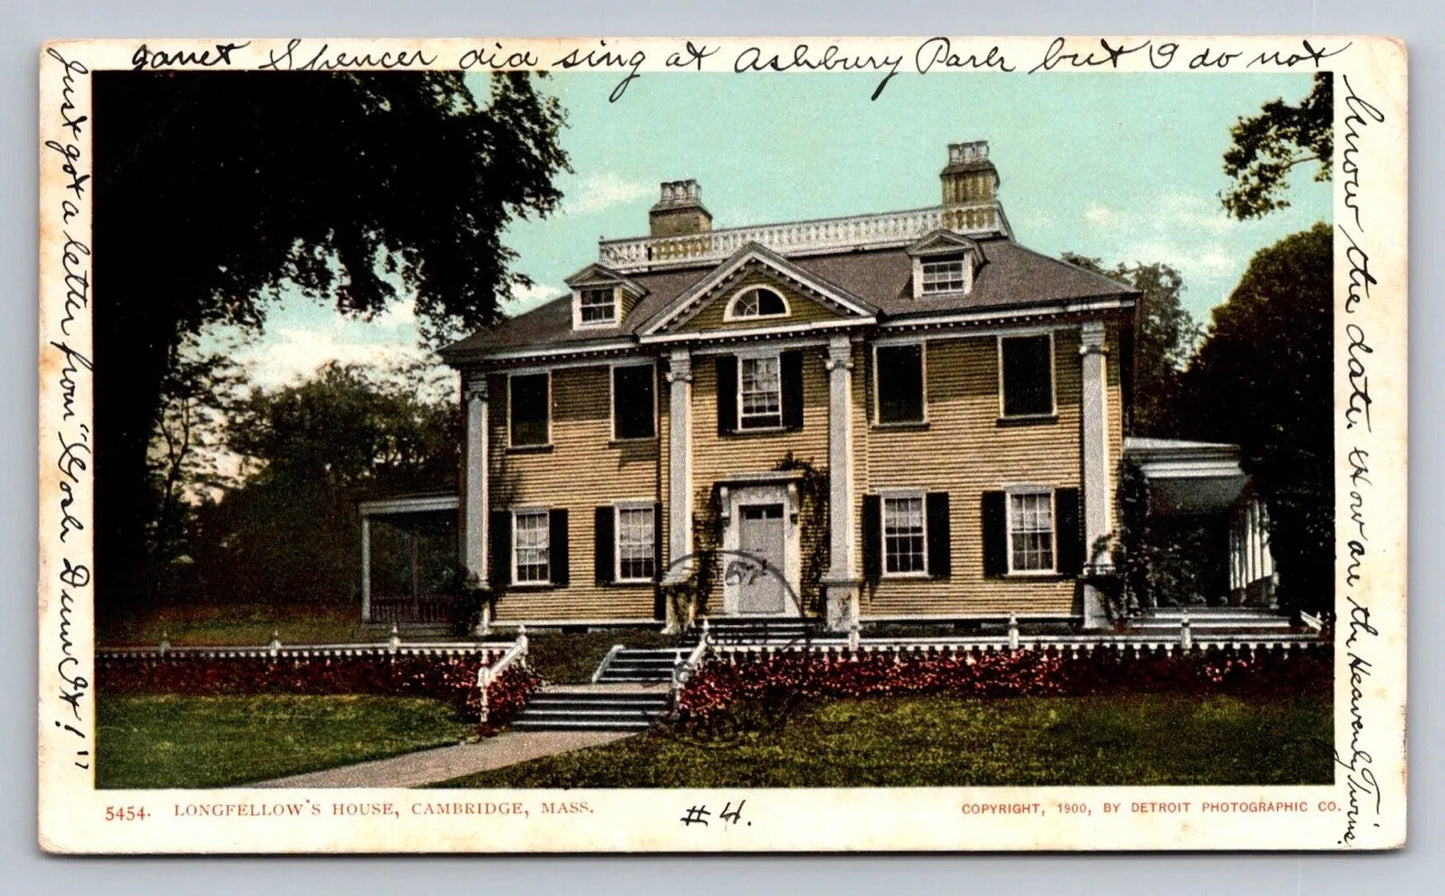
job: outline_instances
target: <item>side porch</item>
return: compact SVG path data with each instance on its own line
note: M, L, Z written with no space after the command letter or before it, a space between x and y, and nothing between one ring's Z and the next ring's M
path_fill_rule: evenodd
M1266 503L1258 496L1251 477L1242 469L1238 445L1150 438L1127 438L1124 455L1143 475L1146 533L1134 533L1141 541L1167 541L1172 550L1167 552L1150 543L1136 546L1149 552L1150 578L1172 583L1171 594L1157 588L1158 593L1145 595L1145 607L1247 607L1265 610L1275 609L1276 572L1269 537L1270 522Z
M459 501L457 493L437 491L359 501L357 505L360 524L360 621L363 626L382 629L396 627L414 635L448 633L468 621L460 617L470 609L463 606L464 584L458 561L458 525Z

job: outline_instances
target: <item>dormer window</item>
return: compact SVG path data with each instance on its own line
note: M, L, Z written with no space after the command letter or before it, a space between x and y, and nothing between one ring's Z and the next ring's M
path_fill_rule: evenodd
M950 231L937 231L907 248L913 263L912 291L914 299L972 292L975 273L983 261L983 254L978 242Z
M572 288L572 321L574 330L609 328L620 326L637 303L648 292L643 286L602 265L592 264L567 279L566 283Z
M610 286L582 288L578 294L578 326L614 325L618 322L616 289Z
M725 320L740 320L779 317L786 317L790 312L786 300L773 290L761 287L753 287L744 290L734 297L729 305L725 314Z
M967 284L965 276L965 257L961 254L922 259L921 266L922 293L926 295L941 293L965 291Z

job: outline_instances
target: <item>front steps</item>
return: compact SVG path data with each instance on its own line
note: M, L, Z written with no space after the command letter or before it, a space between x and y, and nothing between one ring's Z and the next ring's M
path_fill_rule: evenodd
M534 694L524 710L510 725L514 731L645 731L671 710L671 698L668 688L634 683L608 684L547 686Z
M1130 624L1129 631L1133 633L1177 636L1187 615L1192 634L1196 637L1229 636L1271 636L1288 635L1298 631L1291 623L1291 619L1268 609L1245 607L1172 607L1150 609L1145 615Z
M669 683L681 656L684 661L692 648L627 648L619 645L603 661L593 679L594 683L602 684L625 683Z
M744 617L738 616L709 619L707 633L713 643L721 645L778 646L801 644L825 635L820 620L787 616L777 617ZM702 632L700 623L689 630L687 637L689 643L696 644Z

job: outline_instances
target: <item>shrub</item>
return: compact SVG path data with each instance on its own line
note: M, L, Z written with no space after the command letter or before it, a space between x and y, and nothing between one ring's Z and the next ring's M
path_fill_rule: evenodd
M377 652L345 656L287 656L273 657L175 654L169 655L100 655L96 667L97 689L109 693L171 693L192 696L270 694L334 695L349 694L426 697L445 701L459 713L475 719L481 706L477 684L479 669L497 658L494 653L438 656L388 654ZM520 692L523 703L530 690L522 690L522 675L503 674L494 685L504 693L503 706L510 706Z
M1096 649L1075 654L1054 650L983 651L978 649L869 652L763 652L712 658L689 680L679 696L679 717L689 724L704 723L738 704L776 705L798 699L946 694L983 698L1062 695L1071 696L1166 692L1251 696L1291 694L1329 695L1332 672L1329 650L1290 655L1278 650L1253 652L1213 648L1181 655L1165 651Z

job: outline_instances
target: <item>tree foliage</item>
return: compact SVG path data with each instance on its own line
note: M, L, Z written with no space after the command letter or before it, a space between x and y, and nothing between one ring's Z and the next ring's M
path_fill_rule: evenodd
M162 387L163 403L151 442L149 457L149 485L155 512L146 531L146 545L152 575L188 552L195 506L215 491L229 484L227 472L222 469L226 417L241 397L246 375L226 351L202 352L193 337L187 337L169 366Z
M1334 545L1332 342L1332 243L1330 227L1320 223L1257 253L1227 302L1215 309L1209 332L1185 375L1184 402L1186 435L1240 444L1245 468L1269 506L1271 547L1280 576L1280 603L1294 608L1327 609L1333 605Z
M1201 337L1202 329L1182 303L1183 280L1175 269L1164 263L1104 266L1100 259L1065 253L1065 260L1111 278L1140 292L1133 352L1134 380L1133 406L1128 428L1129 434L1163 436L1172 434L1175 425L1182 373Z
M1223 157L1225 173L1235 182L1219 195L1223 206L1230 214L1241 220L1261 216L1289 205L1284 196L1289 174L1298 165L1316 163L1315 181L1331 180L1333 109L1331 73L1322 72L1315 75L1311 92L1297 105L1290 105L1281 98L1265 103L1257 116L1238 119L1230 131L1232 144Z
M234 409L229 428L228 448L242 456L248 473L243 481L197 511L193 579L182 589L217 601L242 600L260 603L352 602L358 585L356 500L369 496L454 487L462 442L456 403L446 399L428 400L417 393L414 370L385 374L332 363L305 382L272 390L253 389Z
M415 303L422 331L433 343L498 319L498 301L527 280L509 268L515 254L501 242L509 220L552 211L560 196L550 181L568 162L557 140L564 116L555 101L538 94L526 74L495 75L485 98L474 97L460 73L101 72L92 77L96 120L95 325L97 500L97 598L102 611L143 587L137 571L145 558L143 530L156 513L146 476L147 457L181 344L213 324L256 330L265 322L267 303L286 288L329 302L341 313L368 318L403 296Z

